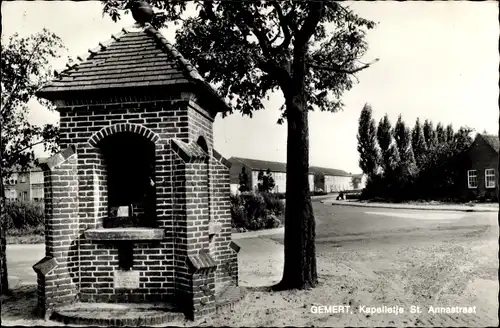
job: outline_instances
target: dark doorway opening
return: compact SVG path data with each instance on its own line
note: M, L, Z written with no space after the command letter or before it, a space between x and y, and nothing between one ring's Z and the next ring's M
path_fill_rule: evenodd
M155 164L155 144L140 135L129 132L120 132L107 137L101 142L100 147L103 153L107 171L109 217L104 227L121 227L138 226L153 227L155 220L155 174L154 170ZM122 211L126 208L126 212Z

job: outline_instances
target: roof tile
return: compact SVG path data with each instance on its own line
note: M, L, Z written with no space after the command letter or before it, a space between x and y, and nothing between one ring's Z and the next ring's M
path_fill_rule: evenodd
M268 161L252 159L235 157L231 157L228 161L232 163L240 163L245 165L255 170L261 170L265 171L269 169L273 172L286 172L286 163ZM350 176L352 175L342 170L313 166L309 166L309 173L329 175L336 176Z
M200 75L196 70L165 38L162 34L147 23L146 27L130 29L124 29L119 33L111 36L109 40L101 42L97 47L89 49L90 55L76 64L68 65L68 69L61 72L58 77L46 85L37 92L38 96L50 99L56 98L53 94L61 92L133 87L164 86L180 83L195 83L201 85L201 90L211 97L215 97L224 106L214 106L221 111L227 110L229 106L219 97L215 91Z
M481 134L482 137L490 147L491 147L498 153L500 150L500 142L499 137L495 135L491 135Z

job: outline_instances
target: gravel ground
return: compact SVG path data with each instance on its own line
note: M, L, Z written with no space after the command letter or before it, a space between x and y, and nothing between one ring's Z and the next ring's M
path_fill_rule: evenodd
M437 244L422 244L409 246L367 247L339 247L335 252L327 251L318 253L319 286L311 290L274 293L264 292L252 292L240 304L238 309L231 314L208 320L205 324L217 326L394 326L498 326L498 259L498 243L494 241L484 242L480 241L466 242L447 241ZM476 313L468 314L433 314L427 312L430 306L440 307L451 306L476 306ZM401 306L406 312L398 314L372 314L362 313L362 307ZM350 314L340 313L312 314L313 306L329 306L350 305ZM412 306L419 306L422 313L410 313Z

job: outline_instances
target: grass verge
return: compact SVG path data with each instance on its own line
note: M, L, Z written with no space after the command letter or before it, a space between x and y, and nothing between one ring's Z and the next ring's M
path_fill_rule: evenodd
M45 242L45 237L43 236L31 234L32 235L14 236L7 236L6 240L8 245L13 244L40 244Z
M44 225L39 225L34 227L27 227L20 229L12 228L7 231L7 244L36 244L45 242L44 231Z

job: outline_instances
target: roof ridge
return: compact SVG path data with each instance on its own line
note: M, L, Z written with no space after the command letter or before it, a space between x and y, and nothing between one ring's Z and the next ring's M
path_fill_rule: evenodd
M104 41L99 42L97 46L93 48L89 48L86 54L78 55L76 57L76 63L71 64L72 58L69 58L71 61L66 63L66 69L54 70L56 78L60 78L65 75L69 73L70 70L75 68L78 69L79 64L89 59L96 55L100 52L106 50L109 45L114 42L120 41L121 37L129 33L136 32L134 31L146 30L147 26L141 28L137 23L133 25L128 27L123 27L120 32L113 34L112 33L110 38Z
M490 146L495 152L499 152L500 150L500 139L498 135L490 134L482 134L478 133L477 136L484 140L488 146Z
M308 174L320 172L324 174L329 174L347 177L351 177L355 175L362 175L362 173L356 174L350 173L346 170L328 167L318 166L314 165L310 165ZM227 160L231 161L238 162L247 166L253 169L259 169L258 165L254 166L250 165L252 162L256 163L258 162L262 164L270 164L279 165L282 167L287 167L287 162L281 162L265 160L249 158L240 157L232 156ZM316 170L318 172L312 172Z
M112 34L108 40L99 42L97 47L88 50L89 54L76 57L77 61L75 64L71 57L66 65L67 68L62 70L54 70L55 78L42 87L36 94L49 96L50 93L60 92L90 90L99 89L99 84L104 88L114 88L140 86L138 87L155 86L182 83L194 84L200 87L198 92L202 93L202 97L208 97L216 100L217 112L231 111L231 107L224 98L219 95L215 88L210 85L200 74L194 65L189 61L176 49L174 45L167 40L163 34L148 23L142 25L137 23L130 27L125 27L117 34ZM142 36L139 38L147 38L156 43L155 51L162 53L165 57L159 57L155 60L161 64L170 65L175 66L175 72L171 74L164 74L156 73L152 70L146 71L149 81L135 80L129 83L122 75L118 80L110 77L108 82L94 83L97 87L92 87L92 83L96 79L90 79L80 78L83 75L78 75L79 65L82 64L80 68L82 72L89 72L93 70L98 70L98 64L100 63L104 66L113 66L107 64L112 55L107 56L105 52L102 56L102 60L97 63L94 57L107 49L110 44L119 44L121 39L129 39L124 37L128 33L138 34ZM135 52L140 53L141 49L137 48ZM75 73L79 78L71 77ZM152 78L156 75L156 79Z
M181 68L186 71L187 74L192 78L206 83L206 82L193 65L175 48L175 46L170 43L159 30L155 29L151 24L147 23L145 26L144 31L155 37L170 53L173 57L179 63Z

